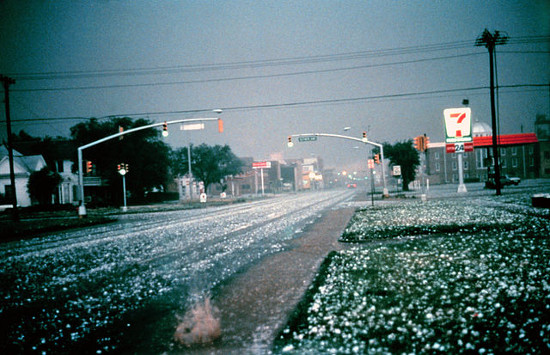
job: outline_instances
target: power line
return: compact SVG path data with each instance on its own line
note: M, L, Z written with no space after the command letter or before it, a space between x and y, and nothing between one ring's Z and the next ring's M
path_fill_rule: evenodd
M396 48L390 49L372 50L334 54L311 56L307 56L273 59L250 61L243 61L223 63L190 65L171 66L167 67L123 69L90 71L75 71L32 73L14 73L10 74L20 80L41 80L96 77L105 76L116 76L162 74L167 74L177 72L192 72L237 69L246 69L273 66L305 64L359 59L375 57L381 57L398 55L457 49L471 47L471 41L453 42Z
M472 47L472 41L458 41L452 42L385 49L310 56L305 56L249 61L242 61L223 63L188 65L124 69L120 69L89 71L68 71L24 73L8 73L20 81L66 79L107 77L112 76L125 76L171 74L175 73L213 71L243 69L290 65L296 65L360 59L401 55L460 49ZM509 44L532 44L550 42L550 36L524 36L509 39Z
M282 108L295 107L313 105L325 105L349 103L364 101L389 100L400 99L408 99L413 97L428 96L461 92L472 92L490 89L483 85L482 87L476 87L436 90L420 92L404 93L381 95L334 99L317 100L257 105L242 106L222 107L223 111L239 111L263 109ZM132 113L127 113L103 116L94 118L101 119L105 119L119 117L133 117L156 116L199 113L213 110L209 108L207 109L181 110ZM84 120L90 119L90 117L73 116L69 117L47 118L24 119L12 120L12 122L30 122L53 121ZM511 85L503 85L499 87L502 89L537 88L550 87L550 84L513 84Z
M35 92L58 91L91 90L97 89L116 88L148 87L153 86L161 86L180 85L201 83L218 82L240 80L263 79L314 74L326 73L354 70L399 65L419 63L433 61L455 59L471 56L476 56L483 53L468 53L466 54L429 58L425 58L413 60L386 63L370 64L338 68L314 70L284 73L260 75L254 75L235 77L207 79L181 81L163 82L128 84L96 85L89 86L73 87L44 88L32 89L17 89L11 91L18 92Z

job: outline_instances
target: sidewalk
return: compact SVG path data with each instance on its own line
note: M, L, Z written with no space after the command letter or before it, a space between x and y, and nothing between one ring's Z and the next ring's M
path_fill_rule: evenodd
M345 244L338 243L338 239L356 209L347 207L335 210L329 210L299 238L293 241L293 249L267 257L246 272L237 276L221 289L214 299L214 305L220 309L222 330L221 341L210 347L196 349L194 353L218 354L269 353L274 338L283 326L313 280L321 263L330 251L345 248Z

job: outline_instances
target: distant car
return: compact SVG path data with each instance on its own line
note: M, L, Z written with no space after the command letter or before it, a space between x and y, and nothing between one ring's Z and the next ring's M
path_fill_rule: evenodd
M347 187L350 188L357 188L357 184L353 183L354 184L347 184Z
M501 175L500 182L501 187L502 187L510 185L515 185L517 186L521 181L522 180L518 177L510 177L506 175L502 176ZM485 188L489 188L493 189L496 188L495 180L493 176L487 180L485 184Z

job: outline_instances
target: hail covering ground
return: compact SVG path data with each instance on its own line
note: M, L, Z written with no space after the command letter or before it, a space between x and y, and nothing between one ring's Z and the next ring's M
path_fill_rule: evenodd
M88 228L27 240L2 244L0 248L0 281L3 285L1 291L0 322L3 334L2 349L9 352L93 350L98 353L116 350L132 350L139 339L129 339L144 330L143 317L151 324L158 321L155 317L173 320L202 295L264 256L280 251L325 209L349 198L353 192L332 191L290 196L229 207L150 214L130 215L113 225ZM159 341L155 350L171 348L174 322L164 322L166 333L153 341Z
M283 353L374 353L475 352L481 354L504 353L544 353L550 346L550 285L548 281L550 248L548 210L529 207L531 193L521 193L499 198L493 196L408 203L359 211L352 219L341 239L365 243L332 255L318 282L311 290L311 295L297 322L289 325L283 331L276 348Z

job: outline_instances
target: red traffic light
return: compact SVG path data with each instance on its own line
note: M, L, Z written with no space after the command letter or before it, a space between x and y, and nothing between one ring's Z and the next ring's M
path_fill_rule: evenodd
M88 161L90 160L86 161L86 173L91 173L93 168L93 164L92 161Z
M379 160L380 155L378 154L377 153L374 157L375 162L376 164L380 164L380 158Z

